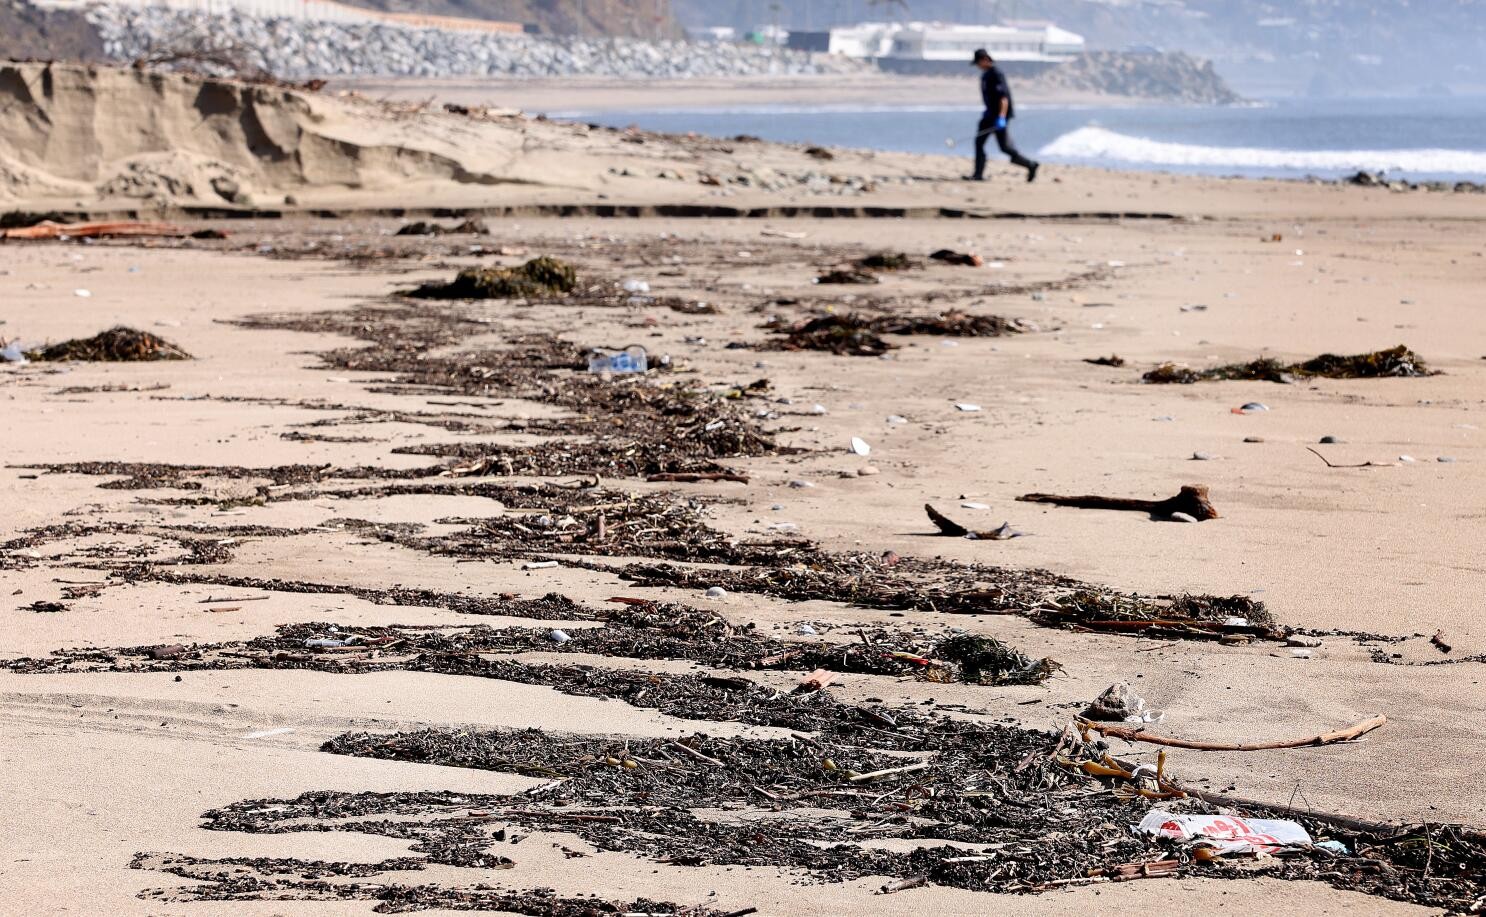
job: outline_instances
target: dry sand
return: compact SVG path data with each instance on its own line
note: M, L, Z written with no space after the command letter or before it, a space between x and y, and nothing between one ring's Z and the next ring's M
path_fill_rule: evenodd
M744 538L786 520L825 547L1033 567L1140 593L1247 593L1287 625L1408 638L1380 646L1408 663L1445 660L1426 638L1442 628L1458 657L1486 652L1480 548L1486 331L1474 317L1485 268L1480 197L1058 170L1029 188L1004 171L985 187L927 179L955 173L955 161L847 154L825 167L927 177L846 198L852 206L946 207L1032 214L1031 219L562 219L533 215L492 222L492 238L461 237L354 263L334 256L386 246L398 222L384 217L244 221L224 245L30 243L0 245L0 338L64 339L122 323L163 334L198 358L177 363L0 366L7 427L0 540L57 527L33 556L0 559L4 657L41 656L55 649L250 640L286 623L467 625L453 610L376 604L357 598L145 581L109 587L52 615L25 606L59 598L65 581L100 582L144 552L165 570L178 548L162 527L265 526L299 533L239 537L209 574L535 597L554 590L593 605L627 586L611 574L570 568L523 573L514 562L463 563L361 535L332 522L346 517L453 531L446 518L500 514L499 504L473 496L323 498L230 509L149 502L181 492L99 489L102 478L27 470L29 464L97 460L256 467L295 463L411 468L435 461L395 447L493 438L429 425L460 410L492 418L547 416L550 407L517 399L453 409L437 394L386 393L375 375L323 371L314 354L349 343L344 337L223 324L246 315L346 309L475 262L468 244L556 252L597 276L646 278L657 293L717 302L720 315L687 316L643 306L574 311L476 304L469 313L494 322L487 346L539 330L585 345L638 342L684 361L708 384L771 379L782 440L806 453L744 461L753 483L673 487L732 499L709 510L714 523ZM320 754L319 742L349 730L527 726L591 735L780 734L777 730L691 720L511 682L410 672L237 671L0 675L1 784L15 824L0 844L0 913L196 914L221 909L140 895L184 881L127 867L136 852L366 861L404 855L406 842L355 833L252 835L198 829L207 808L312 790L510 792L541 781L496 773ZM990 633L1065 666L1045 687L982 688L848 675L834 688L843 698L966 704L1032 727L1056 726L1111 682L1128 680L1168 716L1163 732L1224 742L1303 736L1384 711L1391 723L1353 746L1246 754L1175 752L1172 768L1208 788L1365 818L1486 824L1479 787L1481 663L1403 667L1372 661L1371 646L1338 634L1305 660L1270 642L1236 647L1042 629L1019 617L918 614L912 623ZM244 89L238 99L265 98L202 131L189 90L163 79L146 107L151 131L125 135L122 114L59 92L50 148L5 147L14 206L117 210L97 184L168 143L193 163L228 163L256 201L285 194L347 208L623 203L717 203L713 188L652 177L658 166L695 174L725 154L583 136L559 125L433 118L364 119L323 97L290 117L275 89ZM786 914L1034 914L1226 909L1277 913L1424 913L1424 909L1308 883L1180 878L1003 898L933 887L882 898L871 881L819 885L758 870L664 866L614 853L565 860L542 834L511 850L513 872L437 868L371 880L498 885ZM1041 330L1001 339L906 338L891 360L726 348L766 337L756 305L782 296L847 309L854 294L1021 317ZM1197 364L1378 349L1405 342L1445 374L1416 379L1143 386L1140 371L1168 359ZM1209 484L1222 519L1195 525L1013 502L1028 490L1161 497L1192 480ZM884 245L920 256L941 246L981 252L993 265L891 274L880 287L815 287L817 270ZM737 594L710 608L787 636L797 622L892 623L887 613L825 602L792 603ZM1004 543L925 538L925 500L985 529L1008 519L1029 536ZM244 914L370 913L371 901L233 903ZM248 109L289 118L256 121L287 155L273 163L244 152ZM724 201L768 208L843 198L750 187ZM285 440L328 416L369 443ZM1037 296L996 287L1066 278L1096 268L1102 279ZM1326 434L1343 439L1326 456L1381 467L1329 468L1304 448ZM798 150L757 147L758 158L786 170L810 165ZM879 475L858 477L848 437L868 439ZM1101 210L1181 213L1182 221L1075 217ZM228 613L205 612L201 598L267 594ZM323 257L281 261L257 250L294 248L320 243ZM204 200L199 171L194 193L159 196L167 210ZM221 500L253 493L249 482L209 483ZM667 266L649 256L667 233L680 261ZM594 664L678 671L678 665L593 658ZM726 155L733 168L757 168L752 148ZM622 181L607 170L641 163L653 171ZM1121 370L1082 362L1112 352L1128 360ZM1229 409L1252 400L1272 410L1246 416ZM94 86L147 78L110 71ZM699 605L689 589L656 594Z

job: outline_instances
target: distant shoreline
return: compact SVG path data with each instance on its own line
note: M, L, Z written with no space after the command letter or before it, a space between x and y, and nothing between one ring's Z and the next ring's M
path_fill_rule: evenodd
M421 100L537 112L555 112L710 108L728 106L809 105L964 105L971 108L980 103L976 83L969 74L964 78L874 74L656 80L569 77L544 79L419 78L356 77L330 80L330 89L354 90L371 97L405 101ZM1091 93L1040 90L1030 87L1016 93L1023 103L1112 107L1180 105L1174 102Z

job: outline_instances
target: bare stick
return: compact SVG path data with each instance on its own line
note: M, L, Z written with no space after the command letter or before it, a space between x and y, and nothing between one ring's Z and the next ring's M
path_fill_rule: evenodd
M1300 739L1253 743L1213 743L1180 739L1143 732L1137 727L1101 723L1078 719L1079 725L1104 735L1124 739L1128 741L1205 751L1252 751L1323 746L1353 740L1384 725L1388 719L1382 713L1348 727Z
M717 766L723 766L723 762L706 755L679 742L668 743L666 747L675 749L683 752L702 762Z
M927 762L921 762L900 767L890 768L856 775L849 778L852 783L859 783L868 782L882 777L916 772L926 769L931 765Z

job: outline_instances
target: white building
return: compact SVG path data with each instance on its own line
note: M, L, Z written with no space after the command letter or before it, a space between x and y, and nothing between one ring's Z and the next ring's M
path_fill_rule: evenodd
M1085 43L1083 37L1046 22L1015 22L999 25L969 25L928 22L886 23L876 22L831 29L828 33L791 33L790 45L857 58L877 59L884 69L913 72L942 72L950 68L967 66L975 49L984 48L1000 63L1012 65L1012 69L1040 69L1060 63L1083 52Z

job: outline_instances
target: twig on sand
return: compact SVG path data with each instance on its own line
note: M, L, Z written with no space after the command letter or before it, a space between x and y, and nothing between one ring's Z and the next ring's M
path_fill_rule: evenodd
M1388 721L1382 713L1344 728L1300 739L1253 743L1214 743L1180 739L1144 732L1138 727L1101 723L1081 719L1077 720L1081 728L1090 729L1103 735L1124 739L1128 741L1207 751L1249 751L1296 748L1321 746L1354 740L1364 734L1382 726Z
M1386 467L1386 463L1376 463L1369 461L1357 464L1336 464L1327 459L1322 453L1312 447L1307 447L1308 451L1313 453L1325 463L1327 467L1337 469L1376 467Z

